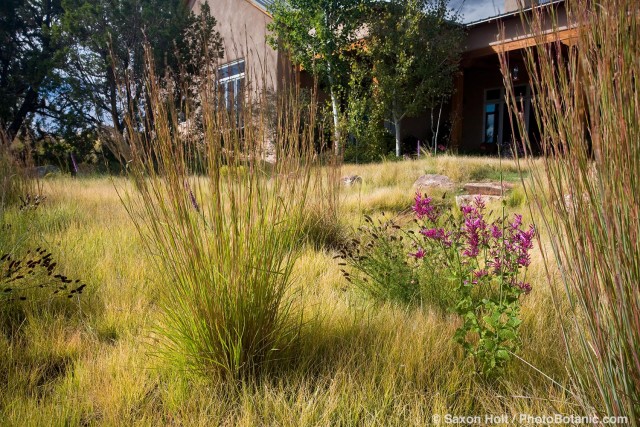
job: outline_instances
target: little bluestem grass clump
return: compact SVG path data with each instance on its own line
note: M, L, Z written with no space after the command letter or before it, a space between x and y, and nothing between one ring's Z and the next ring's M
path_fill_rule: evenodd
M301 320L298 301L291 289L293 267L305 238L304 225L310 223L311 206L329 215L332 189L337 188L325 174L326 168L317 167L322 153L315 150L314 143L323 144L315 138L315 103L302 103L296 94L283 89L273 105L266 91L244 92L242 110L227 111L218 95L217 73L205 73L198 88L199 102L197 112L190 109L190 99L179 105L167 100L165 93L180 82L155 77L152 61L149 57L146 79L152 128L150 132L140 132L144 125L132 121L128 122L132 158L128 165L129 175L137 191L123 194L123 201L157 267L166 279L158 296L160 318L155 327L159 353L180 370L234 383L252 379L269 368L276 368L292 355L290 350L299 337ZM275 152L275 164L266 164L264 156L266 142L272 142ZM197 129L187 129L196 113L202 122L202 135L194 135Z
M566 32L567 25L559 22L562 17L539 10L523 18L538 36L535 45L522 51L533 94L531 103L537 127L541 132L539 140L532 140L522 110L522 101L514 92L512 70L507 52L499 56L507 95L506 99L517 135L528 149L523 164L531 167L531 179L526 187L529 204L540 216L541 229L545 229L550 239L550 246L542 247L550 282L558 280L553 273L557 269L566 293L553 295L557 311L569 319L563 331L574 387L585 412L627 417L629 425L640 426L640 291L640 137L640 79L638 75L638 59L640 55L640 16L637 0L580 1L568 0L563 3L567 11L567 21L575 34L568 48L554 33ZM539 162L529 155L537 144L543 155ZM562 304L566 297L571 304L570 311Z

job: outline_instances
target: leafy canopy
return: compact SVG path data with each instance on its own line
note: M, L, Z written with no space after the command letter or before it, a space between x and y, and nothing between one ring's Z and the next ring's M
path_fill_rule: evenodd
M458 68L464 34L462 26L457 24L458 16L450 11L447 0L391 0L386 6L375 11L370 21L370 34L367 45L372 64L372 70L376 83L376 96L388 115L400 119L424 113L453 91L453 76Z

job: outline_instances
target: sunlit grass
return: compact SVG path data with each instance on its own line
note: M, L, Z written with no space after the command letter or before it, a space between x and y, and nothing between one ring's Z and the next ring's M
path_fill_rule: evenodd
M22 347L7 351L8 342L2 339L0 348L12 355L1 363L0 404L3 419L11 423L52 424L123 424L246 425L267 424L290 425L365 424L426 425L434 413L576 413L574 397L522 362L515 362L500 385L481 382L450 338L457 326L455 318L426 306L405 310L392 305L370 306L349 289L329 248L312 245L305 246L292 272L294 292L304 301L303 341L298 345L298 357L279 372L233 391L221 383L197 380L148 356L155 350L150 329L159 318L156 290L165 285L164 278L144 252L140 238L118 198L110 179L77 180L61 178L46 182L44 190L50 198L36 213L32 234L56 245L57 254L70 270L84 274L95 287L94 308L84 314L81 322L39 323L36 318ZM523 343L522 358L564 386L568 384L559 315L550 308L551 293L540 255L536 250L530 272L534 291L523 301ZM369 206L369 199L384 188L372 184L361 189L345 187L341 198L361 198L361 203L345 203L340 216L357 224L363 212L378 210ZM415 168L415 178L407 172L403 180L390 183L399 198L406 196L409 204L414 192L411 184L424 170L417 162L398 163L399 170ZM384 175L387 165L368 165L362 174ZM468 161L480 165L483 159L459 159L462 165ZM42 386L42 368L49 371Z

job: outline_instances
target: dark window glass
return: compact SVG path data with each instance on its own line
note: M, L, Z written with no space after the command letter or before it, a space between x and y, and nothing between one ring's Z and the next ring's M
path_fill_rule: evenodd
M494 89L492 90L488 90L486 93L486 99L489 100L499 100L501 97L501 90L499 89Z
M497 107L498 104L493 103L489 103L485 105L485 118L484 141L486 143L496 143L498 138L499 122L499 111Z

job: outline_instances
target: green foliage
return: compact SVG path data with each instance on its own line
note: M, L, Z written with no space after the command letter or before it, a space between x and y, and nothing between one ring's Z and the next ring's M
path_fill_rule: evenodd
M0 106L0 124L9 141L13 140L24 125L34 113L45 110L47 106L43 104L43 88L54 80L54 71L66 64L65 60L67 47L59 35L59 24L64 11L60 0L7 0L0 3L0 39L2 43L0 50L0 96L2 102Z
M534 229L522 230L521 216L516 215L511 223L506 223L505 215L489 223L482 200L477 198L473 205L462 206L460 216L452 215L445 217L433 203L431 198L417 195L414 210L421 224L420 238L414 240L418 248L414 255L417 259L426 260L431 266L435 258L453 282L455 293L455 303L451 309L461 317L462 323L453 337L464 349L466 354L474 358L478 371L487 377L500 376L520 346L519 327L522 322L520 316L520 297L530 292L531 288L525 281L527 268L530 262L529 252L533 246Z
M384 117L382 113L382 109L377 106L372 76L370 70L371 65L364 56L358 55L352 62L349 84L347 128L349 132L350 139L345 146L344 157L346 162L364 163L379 161L390 152L393 144L391 135L384 127Z
M345 244L340 250L339 255L342 274L348 282L364 295L378 302L391 302L406 305L424 305L445 312L451 308L455 301L454 287L441 268L441 261L435 257L418 261L411 254L414 231L401 226L392 219L383 218L375 221L365 214L366 224L358 229L358 236Z
M382 109L384 118L393 123L396 129L396 153L399 157L402 139L401 124L402 119L423 114L439 105L442 99L447 97L453 91L453 74L457 71L464 33L462 28L457 22L458 16L450 12L447 0L393 0L371 10L366 53L370 58L375 84L376 105Z
M124 110L118 98L118 91L123 89L136 114L145 102L143 81L144 57L144 41L149 42L155 54L165 59L158 63L157 71L161 73L168 67L175 69L177 62L173 41L180 39L183 31L189 25L189 14L182 2L167 0L149 0L141 1L125 0L109 1L63 0L64 13L62 21L63 32L69 46L69 58L58 83L57 89L66 88L60 95L61 107L75 114L94 127L102 126L110 122L116 131L122 132L124 128Z
M143 41L149 41L154 53L159 59L156 71L161 74L167 72L193 75L204 66L204 58L218 58L222 50L220 37L215 28L216 23L205 2L198 17L189 12L184 2L171 0L95 0L36 0L20 1L10 0L0 5L0 38L6 41L0 50L0 95L4 101L0 109L0 121L10 142L22 131L21 138L40 148L39 161L61 163L73 153L79 162L94 152L99 133L103 139L119 138L124 130L125 110L118 96L124 94L134 114L144 116L147 103L143 81L144 55ZM209 51L209 57L202 54L204 50Z
M287 52L294 63L313 73L327 87L331 98L334 134L335 151L339 154L341 141L340 123L342 115L342 107L348 83L349 60L348 56L358 39L358 33L363 27L363 18L371 0L277 0L268 7L273 19L268 28L272 32L268 37L269 44L276 49L282 49Z
M364 14L369 4L367 0L276 0L268 9L274 18L268 27L271 32L268 38L269 43L276 49L283 49L289 53L293 62L312 72L325 82L339 88L340 77L348 71L347 52L357 40L357 33L362 27Z
M401 228L391 220L382 220L374 221L369 216L365 216L366 225L359 228L358 238L354 239L340 251L339 257L343 260L340 265L349 269L342 271L345 279L365 295L377 301L387 301L408 304L420 303L422 295L419 279L413 266L409 264L407 254L407 246Z

